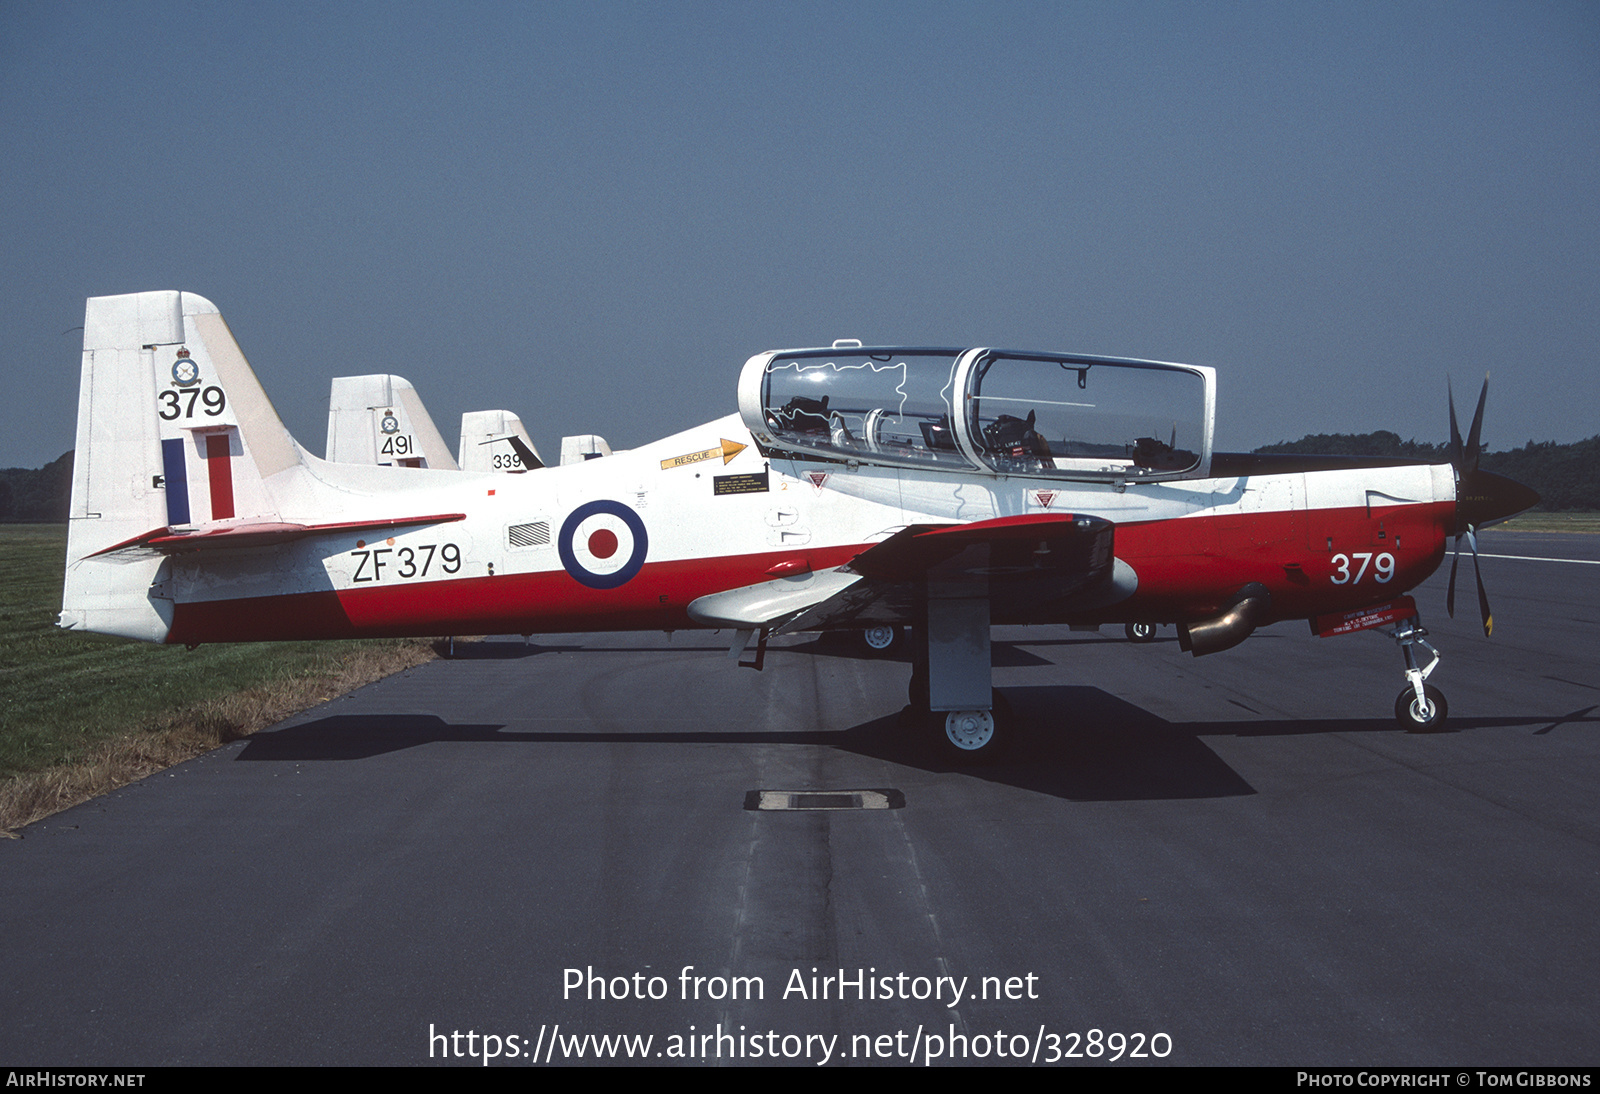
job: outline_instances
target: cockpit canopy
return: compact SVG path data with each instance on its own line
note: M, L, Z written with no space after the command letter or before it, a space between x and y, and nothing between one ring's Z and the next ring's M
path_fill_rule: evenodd
M772 351L749 358L739 380L741 417L763 448L800 456L878 464L1089 481L1150 481L1202 476L1208 472L1212 442L1215 375L1208 367L1123 359L989 349L883 348L840 344L828 349Z

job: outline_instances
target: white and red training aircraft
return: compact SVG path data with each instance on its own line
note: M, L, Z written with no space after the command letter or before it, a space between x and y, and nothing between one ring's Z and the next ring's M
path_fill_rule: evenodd
M332 463L307 454L286 431L216 307L200 296L170 290L88 300L62 626L166 643L694 628L733 629L735 657L755 641L758 668L770 634L883 627L912 636L911 699L955 755L984 759L1003 742L1006 717L990 685L991 624L1176 624L1182 648L1198 655L1229 649L1267 622L1306 618L1319 635L1390 626L1407 664L1396 717L1412 729L1443 724L1445 698L1425 681L1438 662L1407 591L1437 569L1449 540L1537 503L1532 491L1477 468L1483 397L1464 446L1451 411L1453 463L1213 453L1215 374L1206 367L1066 354L983 349L834 346L752 356L738 380L738 413L623 454L515 475Z

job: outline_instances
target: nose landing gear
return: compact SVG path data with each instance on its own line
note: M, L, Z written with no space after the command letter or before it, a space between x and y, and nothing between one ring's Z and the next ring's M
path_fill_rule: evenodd
M1389 634L1399 646L1406 664L1405 675L1407 684L1397 697L1395 704L1396 719L1402 728L1412 732L1434 732L1444 729L1448 708L1444 695L1439 689L1425 683L1441 659L1440 654L1426 639L1427 631L1421 626L1419 617L1414 615L1403 621ZM1425 666L1419 667L1416 649L1418 645L1432 656Z

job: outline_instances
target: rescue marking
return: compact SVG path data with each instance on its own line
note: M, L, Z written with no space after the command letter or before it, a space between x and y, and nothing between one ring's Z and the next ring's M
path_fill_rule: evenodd
M686 454L660 461L661 470L667 470L721 457L725 466L748 446L725 438L720 440L720 446Z
M564 521L557 539L558 552L564 569L574 579L587 587L602 590L617 588L631 580L642 568L648 549L648 538L644 524L635 511L615 501L599 500L579 506Z

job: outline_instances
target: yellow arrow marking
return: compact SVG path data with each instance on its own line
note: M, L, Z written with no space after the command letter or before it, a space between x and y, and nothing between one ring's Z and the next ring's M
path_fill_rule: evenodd
M749 446L723 438L717 447L673 457L660 462L661 469L666 470L720 457L725 465Z

